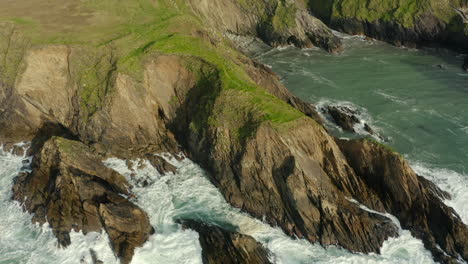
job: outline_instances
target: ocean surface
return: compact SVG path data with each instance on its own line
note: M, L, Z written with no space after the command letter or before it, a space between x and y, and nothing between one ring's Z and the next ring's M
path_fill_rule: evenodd
M445 202L455 208L465 223L468 223L468 72L462 71L463 56L444 49L428 49L420 50L395 47L379 41L367 41L361 37L341 35L345 45L345 52L338 55L329 54L319 49L301 50L290 47L281 49L275 49L259 55L257 59L270 66L281 78L286 87L300 98L315 105L319 110L326 105L340 105L358 110L361 121L370 125L382 139L376 138L405 156L417 173L435 182L438 186L452 194L453 199ZM358 125L356 129L358 134L344 133L331 122L326 125L337 136L349 138L363 137L366 132Z
M293 93L318 106L330 104L345 105L360 110L360 118L371 125L388 144L406 156L418 173L432 180L454 197L445 202L454 207L466 223L468 223L468 179L467 174L468 152L464 150L468 142L468 75L459 69L461 59L445 51L426 51L401 49L377 42L368 42L356 37L346 37L347 50L341 55L331 55L319 50L276 49L260 55L258 59L271 66L282 78L284 83ZM178 264L201 263L201 249L196 232L182 229L174 220L191 218L222 226L236 226L240 232L254 237L271 251L271 261L280 264L334 263L405 264L422 264L433 263L430 252L424 249L422 242L412 237L408 231L400 229L400 236L386 241L381 249L382 255L354 254L333 246L325 248L300 239L294 240L285 235L280 229L269 226L231 207L207 178L204 171L188 159L178 160L166 154L166 159L178 168L175 174L160 175L146 160L134 160L134 167L128 168L125 161L113 158L105 161L105 165L122 173L135 186L133 191L136 195L134 202L147 211L157 232L142 248L137 249L132 264ZM16 156L0 150L0 264L26 263L37 264L55 264L68 263L91 264L89 249L94 249L103 263L118 263L111 251L106 235L101 233L82 234L72 233L72 246L60 250L48 225L40 226L31 224L29 215L23 212L19 204L10 200L13 180L19 171L28 169L29 158ZM338 136L353 137L357 135L344 133L329 123L330 130ZM145 187L139 186L142 181L150 183Z

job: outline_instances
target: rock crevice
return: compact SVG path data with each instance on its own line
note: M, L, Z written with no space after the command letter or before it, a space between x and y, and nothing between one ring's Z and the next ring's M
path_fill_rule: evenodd
M33 214L33 222L43 223L48 222L57 238L60 245L65 247L71 244L69 232L74 231L81 231L85 234L92 232L100 232L105 229L110 239L111 244L117 257L121 258L121 263L130 263L135 248L143 245L153 231L146 213L126 198L132 195L129 191L130 186L122 175L104 166L98 157L93 154L90 149L80 142L59 137L52 137L41 144L33 142L33 146L41 146L34 155L30 173L22 173L16 179L13 187L14 199L21 202L25 210Z

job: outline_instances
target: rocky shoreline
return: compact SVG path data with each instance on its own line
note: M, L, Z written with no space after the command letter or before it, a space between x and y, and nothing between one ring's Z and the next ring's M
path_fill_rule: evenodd
M131 186L123 176L103 165L102 160L107 157L118 157L124 159L147 158L156 153L184 153L208 172L210 179L231 205L272 225L278 226L288 235L324 245L337 245L353 252L378 253L384 241L398 235L398 229L389 218L362 209L355 201L377 212L393 214L412 235L422 240L437 262L456 263L458 259L468 260L468 228L451 208L441 201L446 195L430 182L416 175L403 158L392 150L372 140L339 140L328 133L315 107L292 95L270 69L235 50L235 44L219 36L225 33L254 36L273 46L291 44L301 47L319 46L330 52L341 52L341 42L324 23L308 13L308 7L301 1L285 1L259 2L247 7L239 1L218 0L212 1L188 1L188 8L210 28L196 28L186 33L191 45L179 47L186 39L176 39L165 46L158 46L150 52L149 47L163 43L164 39L146 43L131 52L139 55L136 65L128 64L129 58L126 39L104 46L95 47L67 44L31 45L15 26L5 22L1 30L0 46L4 59L0 66L0 143L31 141L30 154L33 158L31 173L21 173L15 180L12 198L22 203L25 210L33 215L33 222L49 223L62 247L70 244L69 231L104 231L108 234L115 255L124 263L130 263L135 249L143 245L155 231L146 212L131 201ZM200 233L204 263L270 263L267 251L252 238L232 231L187 220L181 224ZM339 21L345 32L363 33L383 39L389 34L387 24L382 28L373 24L363 29L348 20ZM351 132L356 118L329 107L328 112ZM151 162L161 173L174 169L162 159L152 158ZM424 31L417 29L418 39L408 32L398 42L424 39ZM214 247L224 248L230 254L220 255ZM167 39L181 33L172 28ZM200 49L190 50L200 40Z

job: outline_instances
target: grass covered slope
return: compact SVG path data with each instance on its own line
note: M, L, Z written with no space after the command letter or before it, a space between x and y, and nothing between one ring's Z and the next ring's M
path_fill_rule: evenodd
M352 167L333 137L313 119L306 117L317 113L312 107L289 94L272 71L256 63L234 49L232 43L213 27L206 26L204 16L194 14L194 5L182 0L85 0L78 2L67 0L46 2L21 0L4 4L8 11L0 11L0 20L9 21L1 26L0 53L0 141L13 135L9 142L32 139L22 135L37 136L40 128L47 139L61 131L88 146L93 153L116 156L126 159L145 158L150 154L161 152L180 153L180 144L190 157L209 172L208 176L232 205L284 230L288 235L327 245L339 245L354 252L378 252L386 238L397 235L395 225L385 217L362 210L347 198L352 197L374 210L386 212L387 205L403 215L412 215L414 201L427 201L426 192L408 166L398 156L399 166L393 166L394 154L381 147L381 159L366 159L376 154L372 147L362 155L364 162ZM448 253L446 264L459 254L467 260L466 227L435 197L433 203L449 213L441 215L448 225L458 228L449 232L434 224L418 231L412 218L405 221L427 242L435 241L441 246L431 243L426 246L444 258L444 251ZM380 185L364 180L379 177L356 172L363 163L379 168L382 161L388 161L392 170L388 176L392 182L409 182L407 187L417 192L396 189L394 194L409 193L400 199L379 198L377 191ZM302 1L278 0L271 22L274 28L290 27L290 3L303 4ZM233 3L247 7L248 1L221 0L199 1L206 4ZM420 219L423 224L430 212L425 210ZM442 242L449 238L457 247ZM402 208L399 204L411 205Z
M467 0L449 0L445 1L433 0L398 0L394 1L364 0L319 0L317 1L309 1L309 6L312 12L335 28L349 33L358 34L364 34L401 45L420 44L428 44L436 42L449 45L463 49L467 47L467 39L464 33L465 26L462 18L454 8L466 8L468 4Z
M302 0L257 0L253 1L239 0L188 0L193 10L206 24L206 25L230 36L254 36L259 38L271 46L294 45L298 47L305 47L309 48L315 46L325 49L330 52L338 52L342 50L341 42L337 37L333 35L331 30L318 19L309 14L306 3Z
M0 48L3 59L0 64L0 79L12 86L15 80L21 77L21 68L17 67L26 55L28 49L39 46L64 44L74 48L74 52L69 55L69 64L73 83L78 85L82 119L86 121L104 106L106 97L112 95L116 76L120 73L130 76L139 83L143 82L144 64L153 56L159 54L172 54L196 57L213 65L219 73L221 90L240 100L226 100L231 104L240 107L248 106L260 114L263 119L279 124L301 118L302 114L254 83L246 73L241 62L245 57L230 47L230 43L216 33L208 33L199 18L195 16L185 2L164 0L155 1L147 0L125 1L111 0L57 1L52 0L44 4L40 1L23 1L7 2L7 6L0 11L0 20L11 22L1 30L6 37L0 40ZM13 40L22 44L16 45L14 50L10 47ZM226 117L222 117L222 122L226 122Z
M450 23L452 19L457 16L452 7L458 7L462 5L463 0L438 1L432 0L400 0L396 1L354 0L343 0L339 1L336 1L332 15L336 17L353 17L362 20L366 20L372 22L381 19L388 21L392 20L406 27L410 27L414 25L416 18L421 15L428 12L432 13L437 17L446 23Z

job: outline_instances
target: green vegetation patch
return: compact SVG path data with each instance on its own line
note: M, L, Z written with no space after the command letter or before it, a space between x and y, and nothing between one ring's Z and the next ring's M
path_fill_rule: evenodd
M33 45L64 44L72 46L70 58L70 74L74 85L78 85L78 94L82 117L85 122L105 105L107 96L112 93L116 72L127 74L143 86L143 73L145 62L156 54L172 54L188 58L198 58L193 60L188 59L187 67L197 76L197 89L203 93L199 106L194 109L195 117L191 125L197 131L208 125L215 126L227 126L238 135L239 139L250 136L258 124L265 121L280 125L301 118L303 114L258 86L252 81L243 68L243 63L239 60L243 55L234 50L218 35L206 32L202 22L194 16L184 0L140 0L130 1L108 0L84 0L79 2L68 0L62 0L64 5L70 4L71 13L49 12L64 22L52 27L33 14L24 18L19 14L14 14L16 18L12 22L26 34ZM282 0L271 0L278 3L273 20L274 27L281 28L293 25L296 9L295 5ZM67 28L69 16L80 16L83 21L73 28Z
M29 43L28 39L23 36L16 28L14 24L8 23L0 23L0 82L12 87L18 74L20 67L26 52L29 47Z
M333 5L332 16L334 18L355 18L361 20L371 21L372 22L381 19L385 21L394 21L406 27L412 27L416 18L426 12L432 13L444 22L449 23L456 14L452 7L455 6L461 6L461 0L450 0L446 1L434 0L335 0ZM322 5L314 4L315 8L322 8ZM328 10L318 10L323 13L328 12ZM329 7L323 4L323 8L329 8Z
M78 93L81 112L80 113L84 121L86 121L96 112L103 107L106 97L112 89L115 77L113 73L116 71L116 61L111 48L95 48L91 49L82 47L74 50L70 57L70 72L73 84L78 85Z
M286 0L280 0L278 3L275 13L275 14L272 19L272 24L274 29L278 31L281 31L287 28L294 27L296 23L295 21L295 17L297 9L295 2L290 3L285 1Z
M371 143L378 146L391 152L397 154L399 154L395 149L380 142L372 138L369 137L364 139L363 140Z

